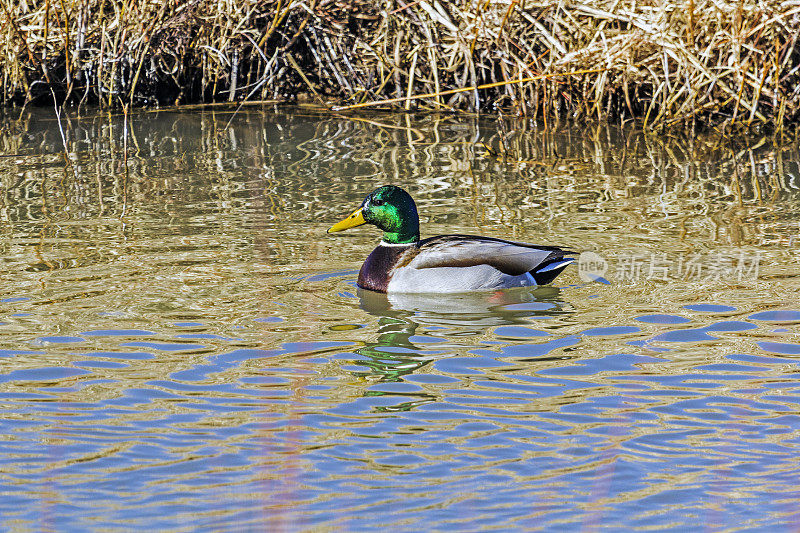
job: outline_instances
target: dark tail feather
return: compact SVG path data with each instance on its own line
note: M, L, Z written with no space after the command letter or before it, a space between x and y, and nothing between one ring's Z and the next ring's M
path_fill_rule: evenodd
M551 283L565 268L575 260L574 258L566 257L559 255L542 263L536 270L530 272L537 285L543 285Z

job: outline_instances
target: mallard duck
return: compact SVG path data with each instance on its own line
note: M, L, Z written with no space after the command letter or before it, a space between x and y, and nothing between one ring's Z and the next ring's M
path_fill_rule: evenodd
M369 255L360 269L357 285L361 288L379 292L430 293L453 293L548 284L575 258L565 256L575 253L556 247L513 242L489 237L462 235L443 235L420 240L418 212L414 200L405 190L393 185L386 185L378 188L368 195L357 210L328 229L328 233L338 232L368 223L376 226L384 232L381 242Z

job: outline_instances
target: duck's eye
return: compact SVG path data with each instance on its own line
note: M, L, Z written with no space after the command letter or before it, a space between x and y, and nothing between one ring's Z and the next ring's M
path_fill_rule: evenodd
M385 204L385 201L382 199L374 199L371 203L375 206L381 206Z

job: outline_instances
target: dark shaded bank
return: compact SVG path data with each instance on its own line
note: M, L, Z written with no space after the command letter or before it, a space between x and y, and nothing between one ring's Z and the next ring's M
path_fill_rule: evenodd
M3 4L0 49L4 104L49 104L56 100L106 106L182 104L248 100L309 101L339 106L376 105L406 109L497 111L547 120L557 117L594 118L619 121L637 117L650 127L704 127L785 129L800 119L800 6L796 2L704 1L627 2L592 0L568 5L543 1L476 2L329 0L283 1L233 0L226 1L38 0Z

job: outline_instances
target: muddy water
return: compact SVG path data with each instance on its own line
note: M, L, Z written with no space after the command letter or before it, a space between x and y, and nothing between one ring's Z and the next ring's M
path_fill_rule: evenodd
M296 108L230 111L141 112L124 117L70 111L58 121L51 109L6 114L0 122L0 447L1 529L18 531L156 528L163 530L422 530L648 528L768 529L797 524L800 429L800 276L800 154L796 146L758 137L727 142L712 136L688 140L643 134L634 128L556 126L546 132L529 123L446 117L378 115L339 118ZM423 234L467 233L566 246L586 253L550 287L443 297L362 294L355 287L356 272L380 235L368 226L332 236L324 231L383 182L405 186L419 202Z

